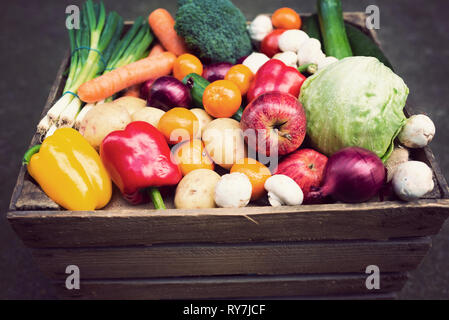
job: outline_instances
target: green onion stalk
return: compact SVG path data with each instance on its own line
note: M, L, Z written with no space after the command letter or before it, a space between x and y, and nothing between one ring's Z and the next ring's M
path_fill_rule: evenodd
M87 0L83 7L80 17L81 21L79 29L69 29L69 36L72 53L67 81L62 96L50 109L47 114L41 121L38 126L38 131L43 137L50 128L65 126L72 127L75 122L75 118L81 108L83 103L76 95L79 87L84 83L96 77L104 71L116 45L119 41L123 28L123 20L115 11L107 14L103 3L97 4L91 0Z
M154 38L151 32L148 24L143 17L138 17L135 21L133 25L115 47L111 57L105 69L103 75L117 68L124 66L141 59L145 58L149 53L148 49L153 41ZM84 117L87 113L95 104L88 104L77 114L75 122L75 128L79 128ZM95 103L99 104L112 101L114 97L110 97L100 102Z

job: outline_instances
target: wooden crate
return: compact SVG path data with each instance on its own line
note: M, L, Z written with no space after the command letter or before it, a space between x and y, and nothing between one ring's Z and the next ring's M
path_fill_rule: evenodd
M431 236L436 234L449 214L449 193L447 184L429 147L413 151L413 158L427 163L434 171L435 189L422 200L409 203L395 201L373 202L358 204L331 204L276 208L268 207L251 207L235 209L185 210L169 209L163 212L154 211L148 206L128 207L115 190L112 202L103 210L92 212L78 212L64 211L46 196L27 174L25 168L21 169L9 208L8 218L13 228L26 245L31 248L36 262L42 271L55 283L63 298L189 299L210 298L267 298L276 297L389 299L405 285L408 271L416 269L431 246ZM61 65L44 110L48 109L61 94L65 80L63 74L68 64L68 56ZM78 265L81 273L81 290L65 290L66 269L67 265ZM381 272L381 289L369 291L365 285L367 265L377 265ZM345 13L345 19L363 29L364 15L360 13ZM364 30L369 34L377 41L374 31ZM39 139L35 136L32 145Z

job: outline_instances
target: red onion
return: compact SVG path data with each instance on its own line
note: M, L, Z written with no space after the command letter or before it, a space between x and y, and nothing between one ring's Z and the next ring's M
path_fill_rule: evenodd
M205 66L202 76L207 80L210 82L213 82L219 80L223 80L229 70L233 65L231 63L227 62L219 62L221 63L216 63Z
M318 189L310 193L309 196L314 199L321 198L331 195L336 200L348 203L357 203L366 201L370 199L378 193L383 185L386 177L385 168L380 158L371 151L357 147L348 147L337 152L329 158L326 169L324 179L324 184Z
M190 88L177 79L173 77L169 76L164 76L155 80L149 89L147 100L147 105L153 107L161 109L167 111L173 108L178 107L190 108L192 104L192 101L190 92Z
M237 60L236 64L243 64L244 60L245 61L248 56L244 56L238 59Z
M147 100L149 91L151 87L155 80L156 79L152 79L145 81L141 86L140 93L140 97L145 100Z

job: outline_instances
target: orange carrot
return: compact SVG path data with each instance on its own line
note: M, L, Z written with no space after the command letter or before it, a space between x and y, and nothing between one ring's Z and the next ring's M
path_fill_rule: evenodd
M122 90L150 79L155 79L162 76L169 75L172 71L176 56L170 52L165 52L156 56L148 57L116 69L101 76L93 79L85 83L80 86L77 93L81 100L87 103L93 103L107 98Z
M141 86L142 85L138 84L130 87L126 90L123 96L128 96L135 97L139 98L140 96L140 92Z
M150 14L148 19L150 27L161 43L167 50L173 53L178 56L188 52L183 38L178 35L174 29L175 21L171 15L167 10L163 9L156 9Z
M159 54L160 53L165 52L165 50L161 44L158 43L153 46L153 47L150 51L148 57Z

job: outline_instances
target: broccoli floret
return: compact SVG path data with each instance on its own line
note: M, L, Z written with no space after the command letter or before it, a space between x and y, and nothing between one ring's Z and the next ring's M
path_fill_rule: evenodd
M250 54L252 50L251 40L247 30L246 19L242 12L228 0L178 0L179 8L176 15L176 23L175 28L178 34L184 38L187 45L191 51L202 59L208 62L221 62L225 61L235 63L237 59Z

